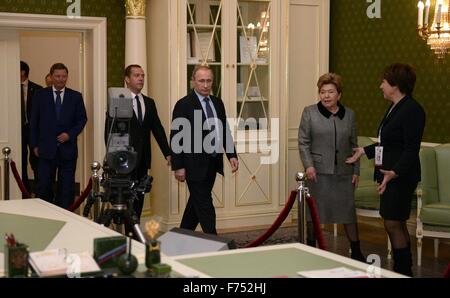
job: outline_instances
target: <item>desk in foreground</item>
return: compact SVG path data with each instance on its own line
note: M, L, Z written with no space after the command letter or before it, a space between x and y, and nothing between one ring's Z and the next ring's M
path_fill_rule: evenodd
M92 255L93 251L93 242L94 238L117 236L121 234L78 215L39 199L22 200L0 201L0 221L5 221L0 223L0 233L13 233L18 241L27 244L32 252L33 251L60 248L66 248L68 253L76 253L86 251ZM138 259L139 263L145 263L145 247L143 244L133 240L133 245L132 252ZM0 276L4 275L4 255L0 250Z
M255 248L241 249L218 252L186 255L163 260L171 265L172 269L186 277L242 278L258 278L283 277L299 277L297 272L302 271L329 269L340 267L368 272L369 265L332 253L310 247L299 243L259 247ZM386 270L376 268L375 273L379 270L380 277L405 277L405 276Z

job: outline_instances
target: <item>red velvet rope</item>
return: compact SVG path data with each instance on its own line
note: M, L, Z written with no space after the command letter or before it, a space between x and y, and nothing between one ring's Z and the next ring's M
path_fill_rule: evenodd
M450 279L450 263L449 263L447 268L444 274L444 278Z
M26 188L17 170L15 162L11 160L10 163L10 165L13 175L24 198L30 198L31 196L27 189Z
M326 243L323 234L323 232L320 226L320 219L318 214L316 200L311 196L306 198L306 199L310 212L313 223L314 229L314 235L318 242L319 248L323 250L326 250Z
M245 246L245 248L255 247L258 246L268 239L280 226L282 223L286 218L290 211L291 210L296 198L297 192L298 191L292 191L288 200L288 201L283 209L280 213L277 218L269 229L262 235L255 240Z
M88 184L85 189L82 193L76 200L69 208L68 210L72 212L77 209L78 209L80 205L84 202L87 197L92 189L92 178L90 178Z

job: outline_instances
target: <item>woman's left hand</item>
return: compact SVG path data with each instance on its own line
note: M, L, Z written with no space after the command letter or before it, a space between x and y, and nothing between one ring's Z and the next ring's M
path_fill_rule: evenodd
M382 195L386 189L387 183L393 179L397 178L398 176L394 171L390 170L384 170L380 169L380 171L384 176L382 183L378 186L377 190L380 195Z
M359 176L357 175L353 175L352 178L352 183L355 189L358 187L359 180Z

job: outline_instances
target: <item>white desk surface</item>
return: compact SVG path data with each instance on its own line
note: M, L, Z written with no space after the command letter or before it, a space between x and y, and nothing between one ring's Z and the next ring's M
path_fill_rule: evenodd
M299 243L291 243L289 244L283 244L250 248L246 248L223 251L178 256L167 258L163 261L171 266L172 269L186 277L211 277L204 273L196 270L179 262L181 260L228 255L241 254L251 252L276 250L289 248L293 248L335 261L340 262L358 269L366 273L370 265L326 251L315 248ZM404 278L407 277L388 270L379 268L380 277L393 278Z
M37 217L42 218L62 221L67 222L60 231L49 244L46 249L63 248L67 249L67 253L73 253L87 251L93 255L93 238L116 236L122 235L121 234L78 215L47 202L40 199L27 199L21 200L0 201L0 212L11 214ZM145 248L144 244L133 240L132 247L132 252L138 259L139 263L145 262ZM4 256L0 252L0 275L4 275Z
M87 251L92 254L93 252L93 238L115 236L122 235L117 232L96 223L90 220L49 203L39 199L27 199L23 200L0 201L0 212L5 213L37 217L56 220L65 221L66 223L55 237L50 243L46 249L61 248L66 248L69 253ZM369 265L329 252L317 249L298 243L285 244L259 247L253 248L246 248L231 250L170 257L161 254L161 261L171 266L172 270L186 277L211 277L206 274L196 270L179 262L180 260L196 258L209 257L234 254L292 248L311 253L324 258L344 263L348 265L366 272ZM140 264L145 263L145 246L141 243L133 240L133 254L137 257ZM404 277L404 276L384 269L380 269L381 277ZM0 276L3 275L4 256L0 252Z

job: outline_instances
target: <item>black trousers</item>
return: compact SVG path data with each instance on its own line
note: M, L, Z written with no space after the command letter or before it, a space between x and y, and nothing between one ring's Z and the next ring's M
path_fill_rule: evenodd
M22 125L22 134L21 138L22 142L22 180L25 186L29 192L37 193L38 175L38 157L35 156L33 151L30 145L30 129L29 124ZM34 174L34 188L32 189L29 181L28 174L28 159Z
M51 160L42 158L39 159L39 172L38 197L48 202L55 204L60 207L66 209L73 203L74 199L75 173L77 160L65 160L61 159L59 150L57 150L56 158ZM53 184L55 180L56 174L57 172L57 178L58 184L56 197L53 191Z
M216 216L215 209L213 205L212 192L216 176L217 168L215 160L211 159L209 163L206 177L202 180L198 181L187 180L187 183L190 194L183 216L180 227L184 229L195 230L199 222L204 233L213 234L217 234L216 227Z

